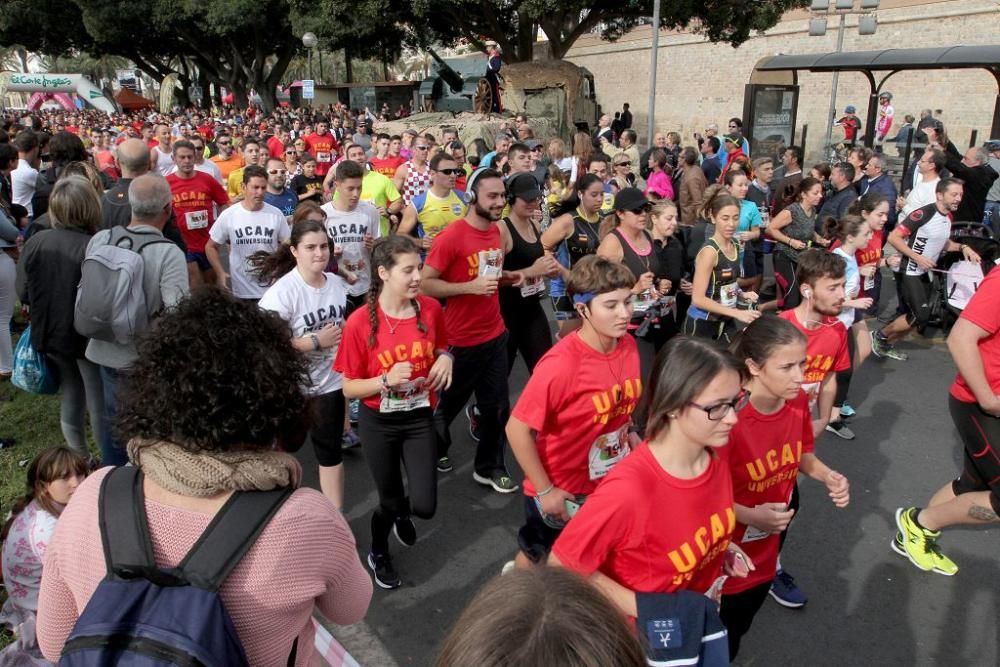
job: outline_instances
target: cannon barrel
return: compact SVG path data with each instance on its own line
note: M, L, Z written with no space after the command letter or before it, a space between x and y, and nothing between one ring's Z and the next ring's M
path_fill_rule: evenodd
M438 64L439 67L438 74L443 81L447 84L453 93L460 93L464 88L464 80L462 76L445 62L433 49L428 47L428 51L432 57Z

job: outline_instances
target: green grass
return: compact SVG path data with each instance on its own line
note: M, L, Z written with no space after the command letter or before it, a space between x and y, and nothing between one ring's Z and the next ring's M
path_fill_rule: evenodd
M47 447L64 443L60 427L59 412L60 397L56 395L46 396L33 395L12 386L9 381L0 382L0 394L11 399L0 402L0 438L16 438L16 446L0 450L0 513L5 517L14 500L25 492L25 472L27 464L38 452Z

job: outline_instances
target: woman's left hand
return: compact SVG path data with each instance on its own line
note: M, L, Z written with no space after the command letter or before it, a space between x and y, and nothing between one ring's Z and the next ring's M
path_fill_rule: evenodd
M448 389L451 386L453 362L450 356L442 354L437 359L427 374L431 389L435 391L440 391Z
M752 561L742 549L734 543L730 542L727 548L723 563L723 571L726 575L741 578L746 578L750 572L756 569Z

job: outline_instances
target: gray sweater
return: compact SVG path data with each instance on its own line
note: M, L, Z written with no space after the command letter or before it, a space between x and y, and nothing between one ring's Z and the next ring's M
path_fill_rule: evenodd
M185 257L178 247L171 243L158 243L146 247L141 255L145 263L144 288L149 313L154 314L179 302L190 291ZM86 350L86 358L97 364L120 370L132 365L138 358L135 344L123 345L113 342L91 339ZM128 227L129 231L139 234L153 234L162 237L161 231L151 225L135 224ZM93 237L88 245L87 252L97 245L108 243L111 230L102 230Z

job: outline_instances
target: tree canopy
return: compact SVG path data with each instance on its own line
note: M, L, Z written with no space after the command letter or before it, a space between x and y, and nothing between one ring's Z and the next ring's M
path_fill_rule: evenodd
M384 63L394 62L405 45L423 48L436 44L470 43L482 49L486 40L497 41L509 61L532 60L539 30L546 34L550 57L561 59L581 36L596 31L612 42L652 16L652 0L5 0L0 16L0 47L17 45L36 53L54 56L79 55L124 57L158 81L176 72L184 89L211 81L232 91L240 103L253 88L268 110L275 105L275 90L296 54L302 54L301 34L314 32L325 50L345 49L347 58L378 58ZM773 26L785 11L808 4L808 0L672 0L661 3L661 28L693 28L713 41L738 45L753 34Z

